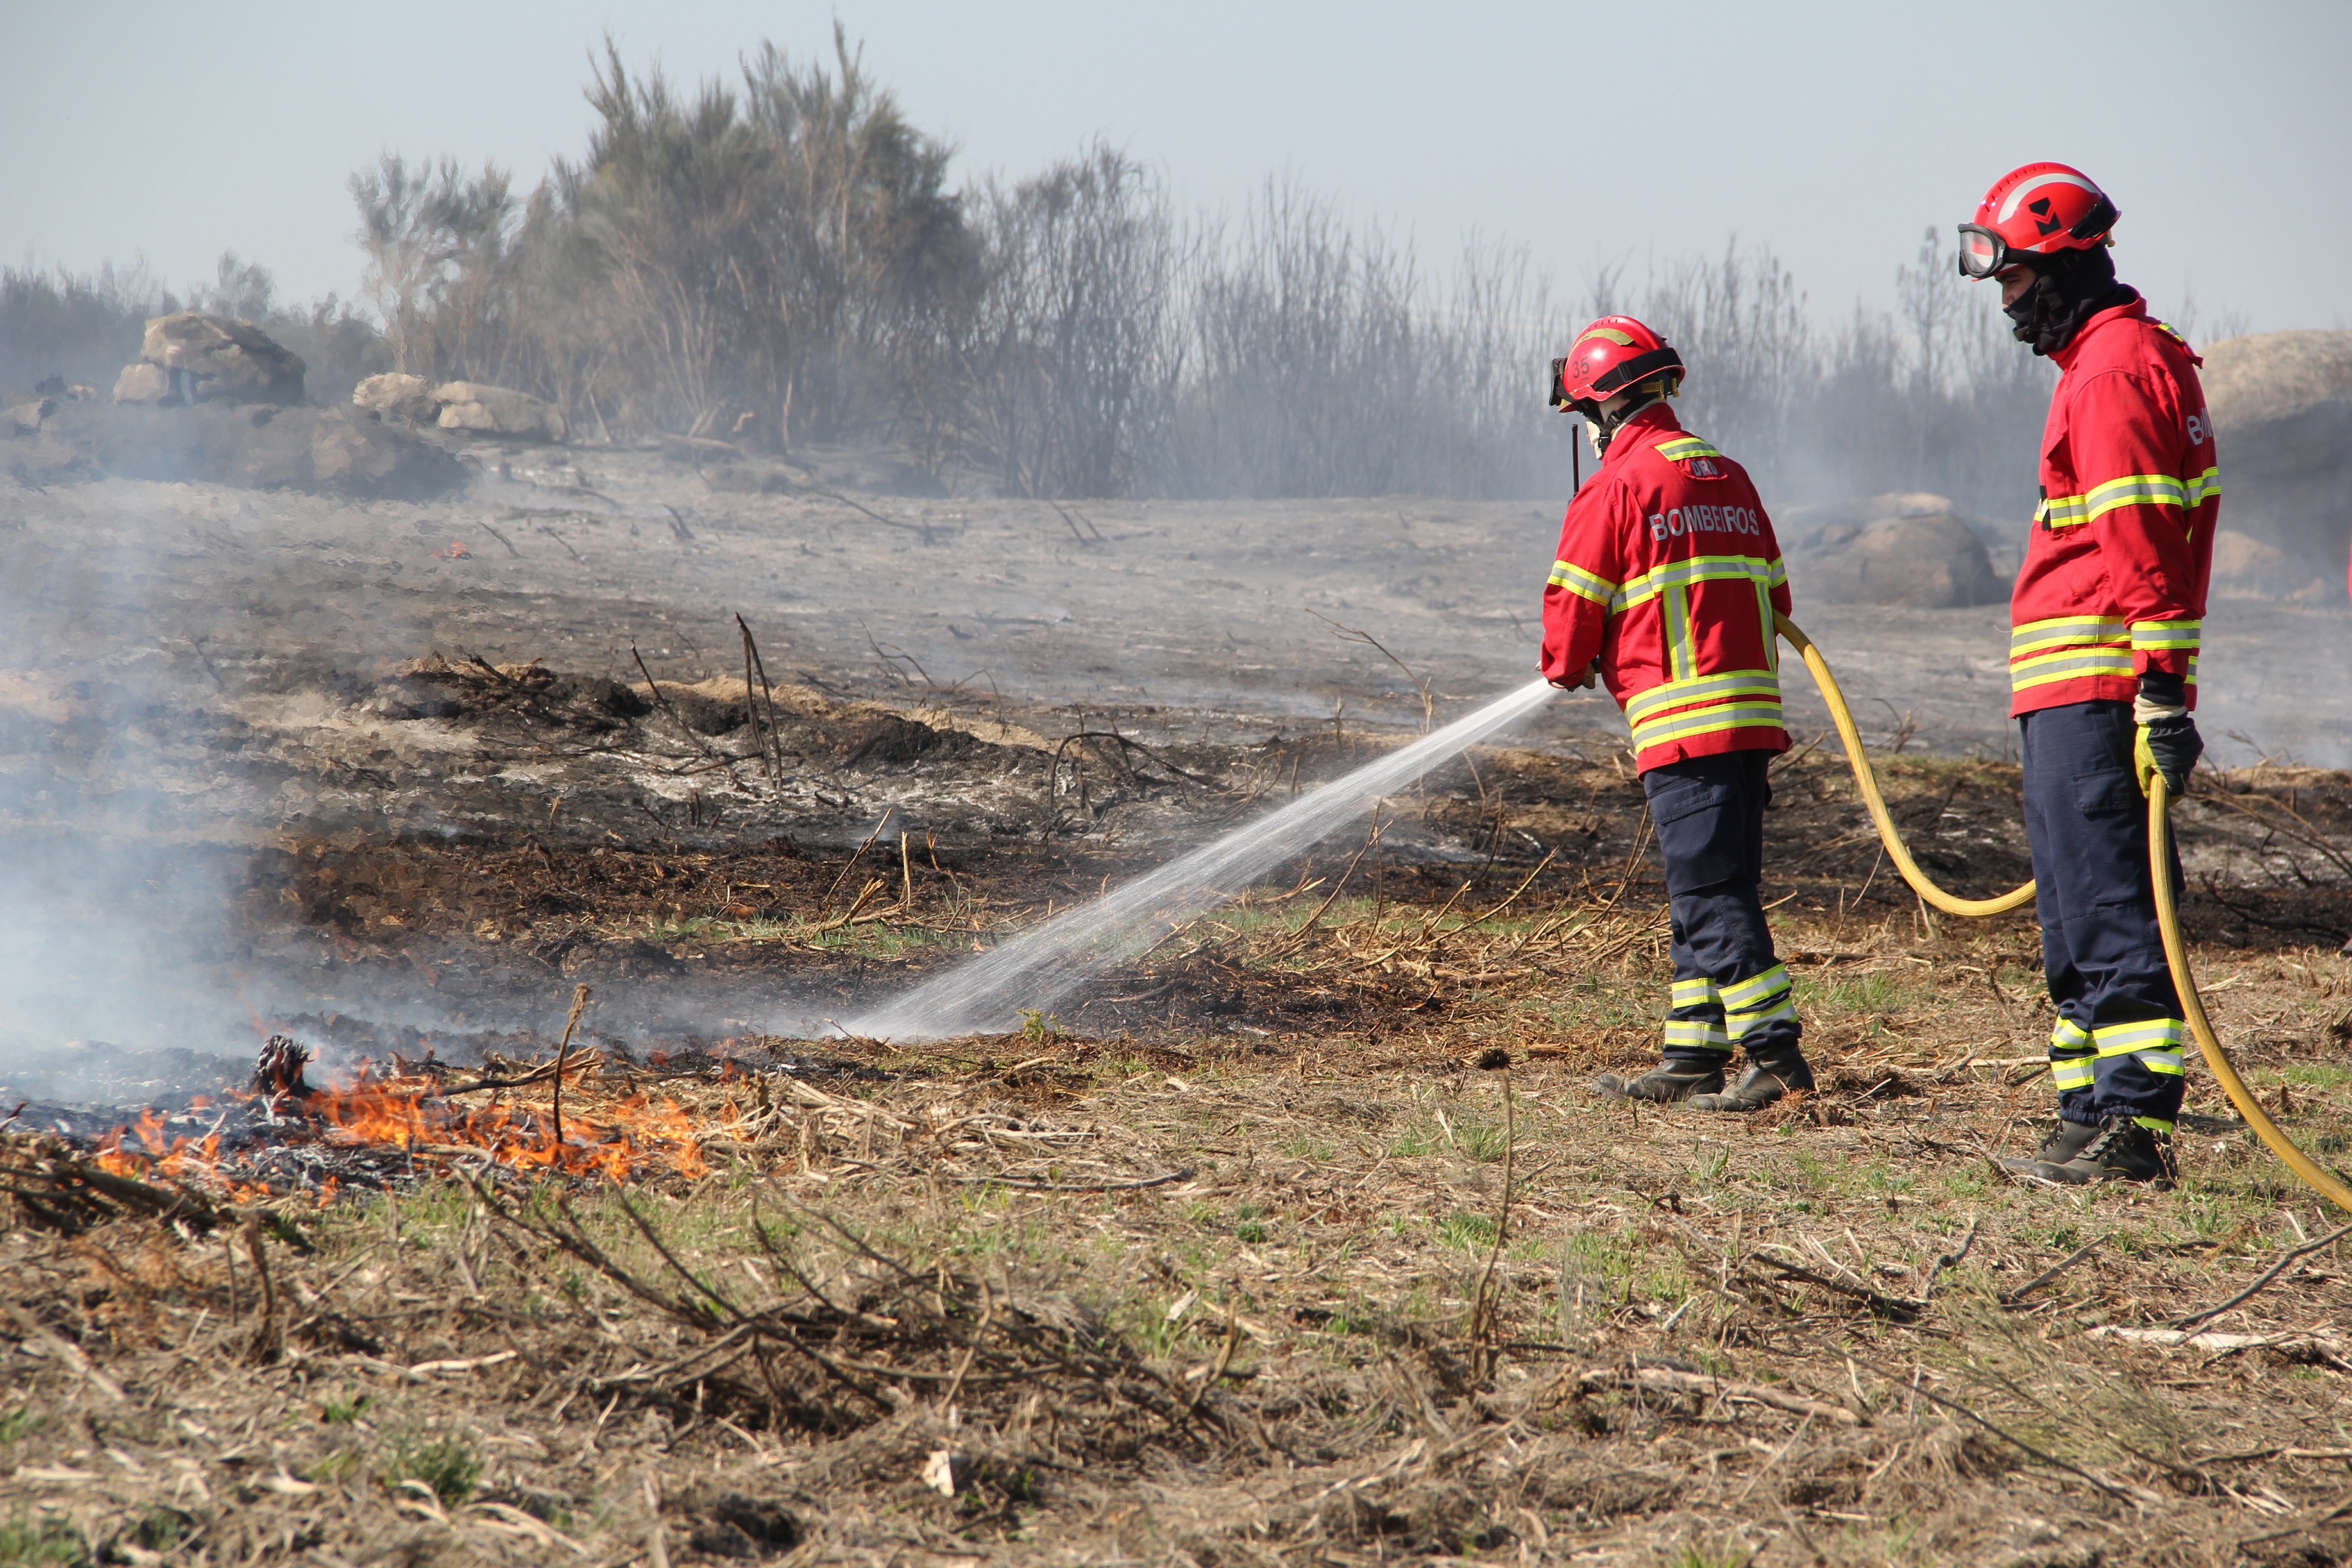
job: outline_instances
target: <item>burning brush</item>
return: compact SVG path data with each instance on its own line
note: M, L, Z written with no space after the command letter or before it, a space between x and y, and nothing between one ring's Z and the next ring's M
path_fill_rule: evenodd
M257 1057L252 1082L253 1091L268 1102L273 1111L280 1102L290 1099L298 1103L307 1100L317 1092L305 1079L304 1071L314 1056L310 1049L287 1035L272 1035L266 1040Z
M554 1058L517 1071L504 1063L465 1082L451 1082L446 1066L429 1056L422 1064L396 1059L394 1077L378 1077L363 1061L347 1082L314 1084L306 1076L315 1051L290 1035L271 1034L260 1048L247 1088L230 1092L223 1103L201 1095L181 1111L143 1110L135 1121L95 1137L94 1169L129 1180L166 1181L253 1202L295 1188L328 1197L345 1185L372 1188L415 1178L422 1166L497 1167L520 1175L624 1181L656 1173L697 1177L707 1173L706 1144L746 1141L752 1126L731 1099L692 1114L672 1099L650 1099L624 1073L617 1086L603 1080L604 1055L573 1049L573 1036L588 997L581 986Z

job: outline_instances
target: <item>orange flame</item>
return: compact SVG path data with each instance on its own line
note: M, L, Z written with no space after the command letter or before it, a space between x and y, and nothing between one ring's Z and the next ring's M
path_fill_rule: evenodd
M650 1100L643 1092L603 1100L571 1082L560 1143L544 1106L500 1098L472 1106L444 1098L440 1081L421 1075L376 1079L371 1063L363 1061L350 1084L320 1090L301 1102L292 1125L311 1123L324 1140L339 1146L391 1146L427 1158L476 1152L512 1169L619 1182L654 1171L697 1178L710 1171L702 1145L714 1136L741 1141L745 1136L743 1114L730 1099L715 1126L699 1125L674 1099ZM220 1135L167 1137L163 1120L150 1108L134 1123L101 1137L95 1164L111 1174L142 1178L163 1176L226 1193L240 1202L270 1196L266 1185L238 1180L223 1163ZM319 1202L331 1202L341 1183L331 1175L317 1191ZM592 1054L578 1062L583 1072L599 1060Z

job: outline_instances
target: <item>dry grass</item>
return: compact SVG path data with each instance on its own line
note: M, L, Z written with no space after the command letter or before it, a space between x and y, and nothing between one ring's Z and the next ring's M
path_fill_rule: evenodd
M1753 1118L1601 1103L1591 1074L1650 1055L1665 974L1661 912L1628 836L1534 865L1363 882L1339 860L1204 920L1024 1036L902 1050L853 1041L802 1074L719 1065L663 1080L712 1174L553 1186L446 1153L393 1197L173 1213L102 1190L12 1201L0 1406L0 1558L58 1563L1377 1562L1403 1557L1705 1563L2337 1562L2349 1551L2340 1249L2313 1249L2182 1347L2121 1336L2221 1305L2333 1225L2193 1075L2179 1190L2055 1192L2008 1185L1987 1157L2030 1143L2050 1102L2037 1062L2049 1025L2030 923L1930 928L1909 905L1853 897L1873 864L1832 786L1797 766L1784 773L1778 925L1824 1088ZM2264 821L2242 839L2204 825L2247 810L2208 804L2190 858L2227 871L2195 916L2229 940L2198 952L2218 1023L2290 1130L2330 1164L2352 1141L2352 962L2294 937L2328 896L2325 853L2289 854L2281 810L2340 843L2341 779L2231 781ZM993 930L1082 881L1067 864L1011 877L970 866L857 934L861 959L919 967L929 948L879 943L960 887L962 919ZM1608 820L1606 768L1561 779L1488 758L1476 800L1427 804L1514 821ZM1927 764L1895 779L1898 813L1962 821L2008 786L1998 768ZM613 853L617 899L693 908L676 853ZM384 859L368 894L427 926L480 916L436 907L430 873L401 904ZM642 1070L566 1091L567 1117L642 1088ZM822 945L743 940L783 962L834 961ZM782 877L814 906L839 858ZM544 1081L507 1095L520 1125L541 1113ZM2007 873L1995 841L1970 862L1989 882Z
M1718 1562L1816 1552L1833 1562L2231 1560L2235 1548L2317 1561L2344 1549L2340 1367L2306 1338L2347 1302L2332 1250L2316 1253L2211 1328L2281 1340L2221 1355L2093 1336L2221 1302L2326 1218L2205 1102L2179 1193L2053 1193L2005 1186L1983 1155L2022 1141L2046 1092L2017 1078L2047 1021L1962 970L1999 974L2010 932L1924 968L1898 943L1798 924L1806 1014L1832 1086L1771 1117L1723 1120L1598 1103L1581 1087L1593 1068L1647 1050L1638 1029L1563 1027L1496 1072L1465 1065L1497 1032L1464 1019L1385 1050L1241 1034L1154 1042L1055 1038L926 1051L871 1053L867 1083L672 1080L719 1175L570 1191L444 1175L393 1199L295 1215L286 1240L258 1232L278 1321L263 1322L247 1248L127 1213L70 1238L28 1222L7 1239L13 1313L2 1540L29 1560L333 1561L624 1561L660 1537L668 1559L1334 1561L1455 1553ZM2352 1064L2326 1026L2351 981L2343 961L2307 951L2212 965L2231 1036L2275 1039L2247 1062L2315 1148L2340 1152L2352 1127ZM1561 950L1612 958L1636 990L1652 983L1635 918L1609 912L1573 925ZM1362 919L1328 925L1318 964L1373 950ZM1467 965L1512 937L1480 925L1450 938Z

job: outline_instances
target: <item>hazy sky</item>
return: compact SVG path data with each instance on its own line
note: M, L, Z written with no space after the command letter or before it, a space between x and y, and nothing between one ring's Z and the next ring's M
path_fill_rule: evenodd
M762 37L797 52L826 49L836 13L916 122L953 141L961 174L1027 172L1100 134L1158 167L1188 204L1233 208L1275 171L1411 232L1427 261L1441 265L1470 230L1526 243L1574 296L1599 262L1717 250L1732 233L1775 247L1823 316L1890 302L1892 276L1930 223L1948 233L2000 172L2035 157L2077 162L2119 203L2118 268L2169 313L2190 287L2203 325L2230 311L2257 329L2352 326L2347 166L2352 152L2352 4L1723 5L1076 3L1072 0L868 0L843 5L402 0L396 5L0 1L0 260L79 268L141 258L167 284L208 276L224 248L268 265L290 296L353 290L360 269L346 178L383 152L500 162L526 184L585 142L588 54L609 30L629 61L692 79L724 71Z

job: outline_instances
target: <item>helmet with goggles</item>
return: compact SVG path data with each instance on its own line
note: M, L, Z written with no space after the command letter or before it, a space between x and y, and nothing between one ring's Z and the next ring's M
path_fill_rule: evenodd
M2045 162L2021 166L1995 183L1979 205L1974 222L1959 225L1958 270L1965 278L1984 279L2054 253L2089 249L2106 243L2120 213L2111 200L2081 171L2061 163Z
M1678 391L1685 369L1678 352L1645 324L1631 317L1612 315L1594 320L1578 335L1567 355L1551 362L1550 408L1592 415L1606 399L1661 376L1670 378L1664 391L1670 396Z

